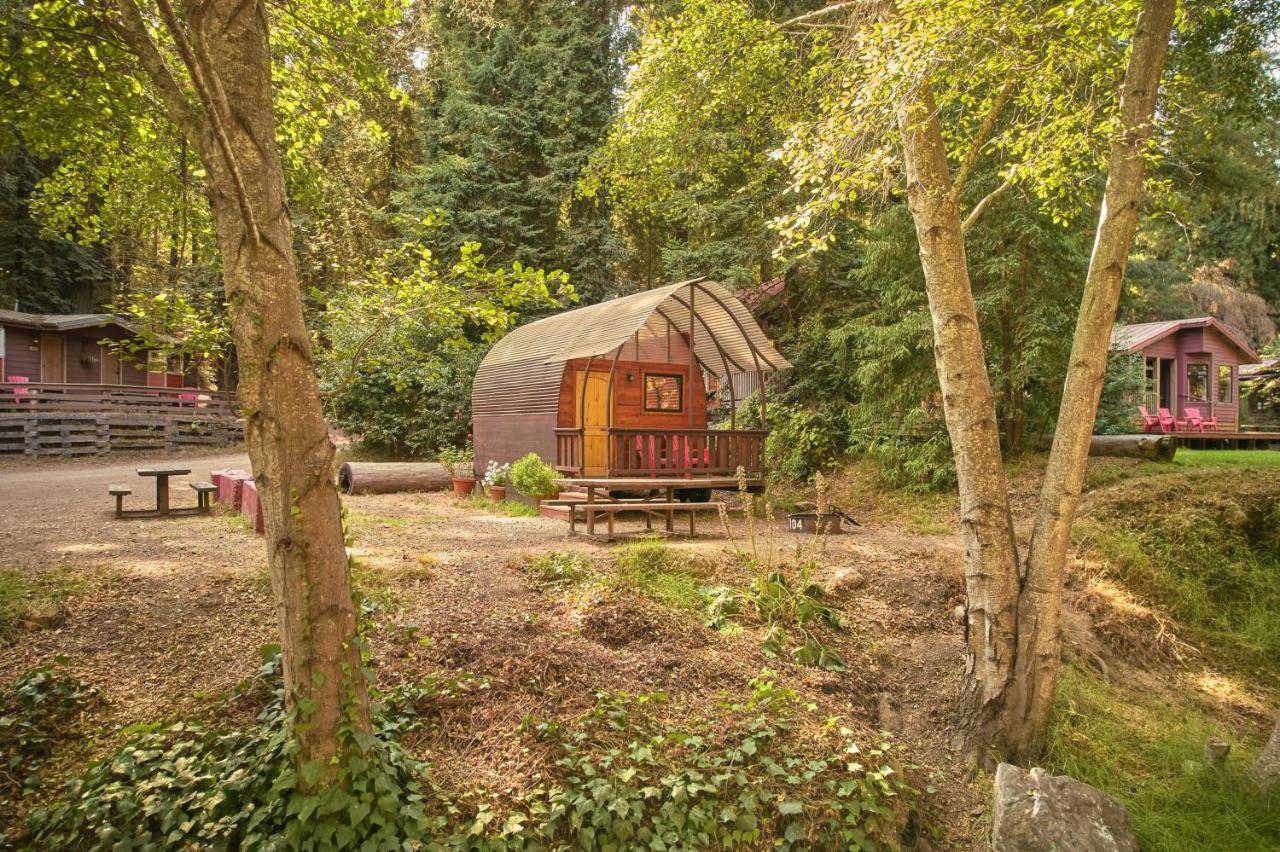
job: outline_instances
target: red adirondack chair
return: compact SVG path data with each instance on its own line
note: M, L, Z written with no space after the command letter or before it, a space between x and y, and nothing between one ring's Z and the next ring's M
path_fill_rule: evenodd
M1146 433L1151 433L1160 429L1160 418L1149 413L1145 405L1138 405L1138 411L1143 420L1143 431Z
M11 391L15 402L27 402L35 405L34 401L28 398L31 392L29 388L15 387ZM6 378L8 382L14 384L26 384L31 380L26 376L11 375Z
M1198 407L1187 406L1185 410L1187 417L1187 424L1189 428L1193 428L1203 432L1217 429L1217 421L1216 416L1206 418L1200 415Z
M1185 420L1176 420L1168 408L1161 407L1157 409L1160 428L1162 432L1169 433L1176 431L1176 429L1183 428L1187 425Z

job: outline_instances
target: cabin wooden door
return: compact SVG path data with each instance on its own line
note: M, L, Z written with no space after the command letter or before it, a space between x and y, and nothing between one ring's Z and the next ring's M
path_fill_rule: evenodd
M121 361L119 355L108 346L100 344L100 383L105 384L116 385L123 384L122 379Z
M61 383L66 381L65 346L65 339L62 335L41 333L40 340L41 382Z
M577 400L580 421L579 426L583 431L583 476L601 476L606 474L608 451L608 442L606 430L608 425L609 401L608 375L600 372L585 373L580 371L577 375Z

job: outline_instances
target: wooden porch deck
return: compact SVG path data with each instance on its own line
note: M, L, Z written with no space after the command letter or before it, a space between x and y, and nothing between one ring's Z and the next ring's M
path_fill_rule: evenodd
M1196 431L1175 431L1167 434L1174 439L1177 445L1189 449L1229 449L1252 450L1280 450L1280 432L1244 431L1215 430L1202 432Z

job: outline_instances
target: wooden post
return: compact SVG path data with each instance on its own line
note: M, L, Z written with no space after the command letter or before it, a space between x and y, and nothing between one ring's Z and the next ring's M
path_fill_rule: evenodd
M689 318L689 339L688 343L689 349L687 386L684 393L687 412L688 427L692 428L694 424L692 393L693 395L694 380L695 356L694 352L695 342L695 291L691 283L690 287Z

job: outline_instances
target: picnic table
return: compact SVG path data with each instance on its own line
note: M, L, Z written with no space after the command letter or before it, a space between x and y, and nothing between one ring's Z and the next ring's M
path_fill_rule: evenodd
M169 479L174 476L182 476L192 473L190 468L166 466L148 466L135 470L140 477L154 477L156 486L156 505L155 509L127 510L123 509L123 498L133 492L127 485L111 484L108 493L116 498L116 517L165 517L177 514L186 514L207 513L210 507L209 496L216 488L209 482L191 482L191 488L197 492L197 503L196 507L171 509Z
M595 536L596 515L605 515L607 527L606 540L615 539L614 516L621 512L644 512L646 530L651 530L654 514L665 518L666 532L674 532L674 516L676 512L688 512L689 536L696 536L696 511L718 509L723 505L719 501L696 502L676 502L675 493L677 489L726 489L739 487L736 477L663 478L645 477L579 477L553 480L560 488L581 487L586 493L585 501L565 504L568 508L571 534L577 533L576 522L579 511L585 517L588 535ZM638 498L614 498L609 492L616 491L644 492L646 496ZM561 505L561 501L544 501L544 505Z
M137 468L137 474L142 477L154 477L156 485L156 513L162 516L170 514L169 497L169 477L191 474L191 468L154 466L150 467Z

